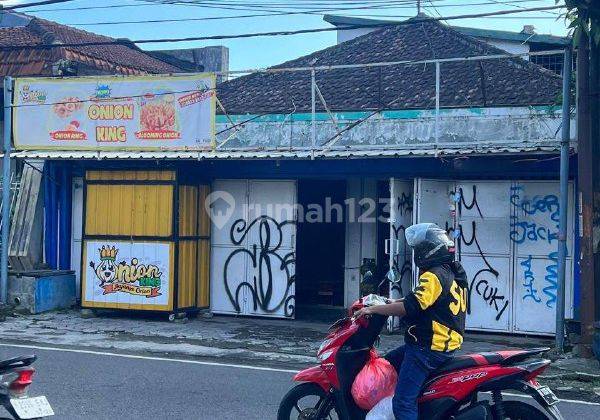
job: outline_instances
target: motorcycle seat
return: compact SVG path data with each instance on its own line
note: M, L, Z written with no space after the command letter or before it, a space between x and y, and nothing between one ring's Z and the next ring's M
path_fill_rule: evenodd
M498 353L490 352L486 353L470 354L457 356L444 364L433 372L434 375L475 367L499 363L503 359Z
M517 362L524 360L529 357L548 351L548 348L536 348L528 350L508 350L493 352L488 352L469 354L457 356L452 359L433 372L432 376L454 371L466 369L479 366L498 364L505 364Z
M36 355L26 356L16 357L0 361L0 372L15 368L27 366L31 365L36 359Z

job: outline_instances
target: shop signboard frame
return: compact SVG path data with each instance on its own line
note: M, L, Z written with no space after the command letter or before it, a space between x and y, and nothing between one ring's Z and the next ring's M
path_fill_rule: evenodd
M80 150L109 151L206 150L215 147L216 107L216 77L212 72L180 75L114 76L101 76L58 78L15 78L14 112L13 119L14 146L15 150Z
M83 250L83 260L87 265L82 273L82 306L90 307L116 308L142 310L155 310L160 311L169 310L173 307L174 289L174 244L169 242L131 241L120 241L108 240L85 240ZM149 247L156 248L156 259L149 259L143 257ZM128 256L123 256L123 250L129 248ZM159 258L165 254L167 262ZM155 300L161 303L147 303Z

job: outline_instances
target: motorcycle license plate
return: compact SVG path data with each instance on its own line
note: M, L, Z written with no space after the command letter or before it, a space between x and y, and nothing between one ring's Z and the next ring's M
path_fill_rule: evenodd
M536 392L541 396L548 405L553 405L559 402L559 400L551 389L547 386L541 386L543 387L536 388Z
M54 416L54 412L47 399L45 396L37 396L39 397L23 398L14 398L10 400L12 407L21 419L31 419L50 416Z

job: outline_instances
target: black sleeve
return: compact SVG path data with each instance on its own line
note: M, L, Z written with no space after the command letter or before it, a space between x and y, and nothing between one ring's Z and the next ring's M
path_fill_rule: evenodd
M411 318L418 314L421 310L420 306L414 294L413 293L409 293L405 298L404 300L404 304L407 316Z

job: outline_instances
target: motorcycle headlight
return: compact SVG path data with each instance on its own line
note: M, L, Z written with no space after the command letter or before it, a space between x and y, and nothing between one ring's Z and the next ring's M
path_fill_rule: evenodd
M317 356L319 356L324 350L326 348L331 344L331 340L327 339L323 341L319 348L317 352Z
M318 353L317 358L320 361L318 362L323 362L333 354L333 350L326 350L328 351L320 352Z

